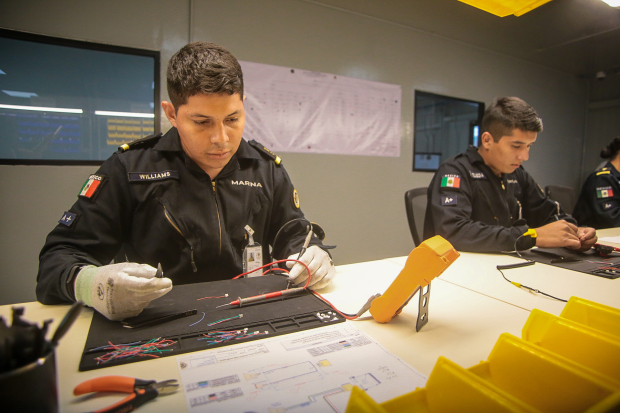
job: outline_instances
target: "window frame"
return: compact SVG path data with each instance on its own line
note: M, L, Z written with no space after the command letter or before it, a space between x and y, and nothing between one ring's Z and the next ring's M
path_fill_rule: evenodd
M416 152L416 135L417 109L418 97L423 97L440 98L449 101L464 103L477 104L478 106L478 114L477 125L479 128L486 106L484 102L438 94L436 93L428 92L416 89L414 92L414 115L412 161L412 172L434 172L438 169L416 168L416 155L431 154L444 154L441 152ZM470 126L468 136L468 145L473 145L473 126L470 121ZM455 155L457 154L449 154L448 158ZM442 162L440 158L440 166Z

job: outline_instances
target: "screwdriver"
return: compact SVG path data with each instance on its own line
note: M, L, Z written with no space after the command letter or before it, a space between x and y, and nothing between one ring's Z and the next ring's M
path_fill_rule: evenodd
M273 298L282 296L289 295L296 293L305 289L304 287L298 287L300 288L295 288L273 292L265 294L244 298L239 297L238 299L227 304L221 305L215 308L217 308L229 305L242 307L244 305Z

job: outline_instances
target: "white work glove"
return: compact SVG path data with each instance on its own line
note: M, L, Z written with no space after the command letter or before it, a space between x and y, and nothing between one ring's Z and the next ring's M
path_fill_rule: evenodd
M172 281L168 278L154 278L157 269L145 264L129 263L119 263L99 267L93 266L86 266L78 273L75 283L75 296L77 301L82 301L87 305L92 307L110 320L119 320L136 316L153 300L162 296L172 289Z
M336 275L336 271L332 261L328 253L316 245L308 248L299 259L307 265L311 273L310 288L315 290L323 288L329 284ZM292 268L289 274L289 278L295 285L299 286L307 281L308 274L304 266L299 263L290 261L286 263L288 268ZM293 254L287 259L297 259L298 254Z

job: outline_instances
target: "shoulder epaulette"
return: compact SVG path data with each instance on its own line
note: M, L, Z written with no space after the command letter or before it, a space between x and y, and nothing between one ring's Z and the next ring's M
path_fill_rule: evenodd
M251 140L247 142L258 151L274 161L277 165L281 165L281 158L260 143L254 140Z
M610 174L612 172L608 170L602 170L596 173L597 176L606 174Z
M151 142L162 137L162 133L158 133L160 134L151 135L144 137L122 145L118 147L118 151L120 152L124 152L130 149L134 149L141 146Z

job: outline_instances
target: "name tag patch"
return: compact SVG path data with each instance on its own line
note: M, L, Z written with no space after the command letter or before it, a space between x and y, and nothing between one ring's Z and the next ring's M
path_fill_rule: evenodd
M441 183L441 187L444 188L444 187L449 188L460 188L460 177L457 175L446 175L442 177Z
M442 205L457 205L457 197L452 195L448 196L445 196L445 195L441 197L441 201Z
M65 211L63 215L59 221L57 223L62 224L68 227L70 227L76 219L77 218L77 214L69 211Z
M597 198L601 199L613 197L613 191L611 187L598 187L596 188Z
M469 171L470 175L472 179L486 179L486 177L484 173L483 172L475 171Z
M102 175L96 175L94 174L89 176L88 180L86 181L80 191L79 196L84 198L91 199L97 194L99 190L102 186L105 181L106 177Z
M179 179L179 175L177 171L167 170L166 171L150 172L129 172L128 175L129 181L137 182L144 181L156 181L170 179Z

